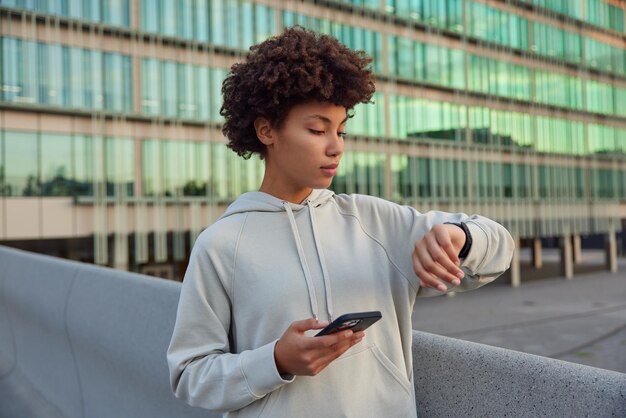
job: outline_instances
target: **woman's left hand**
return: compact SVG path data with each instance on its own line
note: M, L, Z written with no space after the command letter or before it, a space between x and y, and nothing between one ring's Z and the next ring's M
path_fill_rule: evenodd
M465 232L458 226L451 224L438 224L433 226L431 230L426 233L422 239L416 242L412 257L414 271L420 279L420 286L433 288L443 292L447 291L448 289L444 282L450 283L451 285L456 286L460 284L460 280L464 277L464 272L459 268L460 262L458 255L464 244L466 239Z

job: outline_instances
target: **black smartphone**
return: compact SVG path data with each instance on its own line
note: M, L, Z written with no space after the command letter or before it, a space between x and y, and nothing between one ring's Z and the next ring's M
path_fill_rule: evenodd
M332 334L343 330L350 329L355 332L364 330L376 322L381 319L382 315L380 311L370 311L366 312L362 312L350 313L342 315L336 319L330 324L319 332L316 336L320 336Z

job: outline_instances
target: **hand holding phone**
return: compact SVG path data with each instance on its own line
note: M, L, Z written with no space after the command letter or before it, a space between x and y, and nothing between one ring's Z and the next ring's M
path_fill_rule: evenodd
M346 314L342 315L336 319L330 324L319 332L316 336L320 336L332 334L343 330L350 329L354 332L363 331L376 322L381 319L382 315L380 311L370 311L366 312L359 312Z

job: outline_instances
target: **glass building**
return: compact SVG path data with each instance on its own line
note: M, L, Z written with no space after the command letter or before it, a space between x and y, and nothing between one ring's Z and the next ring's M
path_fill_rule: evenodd
M5 244L121 268L180 277L193 240L240 193L258 188L264 168L258 158L245 161L226 148L220 129L221 83L232 64L242 59L250 46L295 24L332 35L351 48L364 50L372 56L378 85L373 104L359 105L348 125L345 155L332 187L337 193L367 193L427 210L431 208L484 214L503 223L518 239L535 241L545 237L561 237L564 242L582 235L603 234L613 243L626 211L626 38L623 0L309 0L0 0L0 241Z

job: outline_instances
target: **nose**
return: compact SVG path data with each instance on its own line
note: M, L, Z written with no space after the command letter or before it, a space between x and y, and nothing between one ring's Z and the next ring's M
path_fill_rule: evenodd
M343 152L344 143L344 139L338 134L334 133L334 134L329 135L329 138L326 152L328 156L337 157L341 156Z

